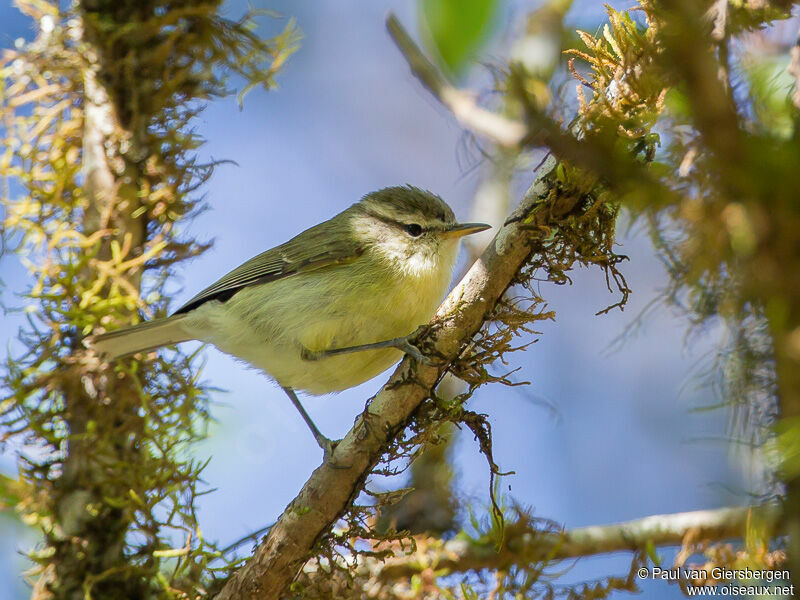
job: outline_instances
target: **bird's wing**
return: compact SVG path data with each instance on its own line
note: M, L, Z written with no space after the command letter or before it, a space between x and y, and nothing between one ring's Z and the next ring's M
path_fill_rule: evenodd
M240 290L248 286L267 283L297 274L323 268L331 265L351 262L359 257L365 250L351 236L331 235L331 230L342 214L329 221L322 223L303 232L288 242L264 252L247 261L198 294L177 310L174 314L186 313L211 300L226 301Z

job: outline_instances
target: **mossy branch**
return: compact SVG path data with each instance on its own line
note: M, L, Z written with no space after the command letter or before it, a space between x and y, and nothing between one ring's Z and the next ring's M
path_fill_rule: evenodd
M34 459L21 458L18 511L42 533L43 544L29 556L36 564L35 598L156 598L195 597L204 594L215 574L207 564L221 557L199 532L194 510L203 463L187 457L186 446L204 436L209 388L199 381L194 357L177 352L121 362L109 370L81 349L80 338L90 330L136 321L139 311L154 315L168 310L164 284L177 264L209 247L181 234L179 226L203 208L196 191L207 181L214 165L200 164L195 151L202 143L194 131L194 119L208 98L227 94L225 74L238 73L248 85L272 86L274 75L295 46L296 33L291 23L280 36L263 41L252 32L251 14L237 23L220 17L220 0L201 0L185 8L163 0L101 2L85 0L65 6L55 0L19 0L17 4L40 28L37 38L0 57L1 202L5 212L0 231L26 259L35 281L26 295L28 325L19 332L24 352L7 358L1 381L8 395L0 400L0 422L4 440L14 437L35 448Z
M537 527L535 521L521 519L508 527L502 548L497 552L495 544L465 539L456 539L444 543L428 545L423 553L400 554L384 562L365 560L360 569L382 581L393 581L432 569L446 574L487 569L507 569L512 565L525 565L542 561L553 562L562 560L623 551L645 551L649 547L672 546L682 545L689 539L699 542L718 542L730 539L743 539L747 537L747 529L753 522L765 527L773 527L778 520L779 508L774 504L752 507L731 507L651 516L622 523L584 527L558 532L553 532Z

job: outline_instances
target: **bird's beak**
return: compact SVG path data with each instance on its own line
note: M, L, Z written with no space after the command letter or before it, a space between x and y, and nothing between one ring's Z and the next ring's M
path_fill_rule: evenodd
M462 223L451 225L446 227L442 234L443 237L459 237L487 230L491 228L491 225L480 223Z

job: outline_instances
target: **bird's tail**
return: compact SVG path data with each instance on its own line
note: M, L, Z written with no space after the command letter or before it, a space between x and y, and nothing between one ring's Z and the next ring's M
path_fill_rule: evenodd
M151 350L160 347L194 339L182 326L187 315L174 315L174 316L143 323L107 333L90 336L84 339L84 344L95 351L105 360L110 360L138 352Z

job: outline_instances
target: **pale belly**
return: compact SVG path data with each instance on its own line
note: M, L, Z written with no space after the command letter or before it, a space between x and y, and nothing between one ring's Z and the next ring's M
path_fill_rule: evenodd
M362 284L356 287L331 285L322 271L288 278L242 290L225 303L209 302L195 310L187 329L193 336L207 342L263 371L281 385L316 395L339 391L355 386L383 372L402 358L403 353L393 348L353 352L314 360L302 358L303 348L313 352L379 342L407 335L429 321L442 299L449 283L450 273L448 269L427 280L410 277L395 285Z

